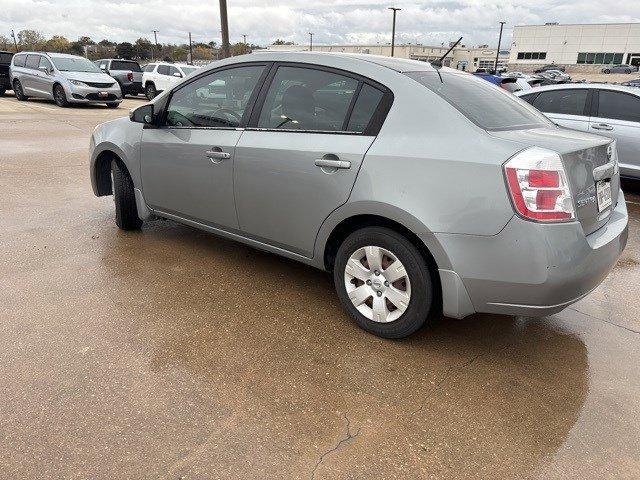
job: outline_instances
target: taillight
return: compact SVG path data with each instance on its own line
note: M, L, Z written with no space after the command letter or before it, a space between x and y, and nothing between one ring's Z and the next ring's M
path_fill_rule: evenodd
M132 72L128 72L127 74L127 78L129 81L133 81L133 74Z
M516 212L527 219L543 222L554 222L570 220L575 218L573 202L566 174L560 156L555 152L537 147L532 147L517 154L504 164L504 168L508 189Z

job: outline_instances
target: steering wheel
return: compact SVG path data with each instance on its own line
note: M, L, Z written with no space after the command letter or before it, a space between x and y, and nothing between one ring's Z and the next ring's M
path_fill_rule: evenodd
M170 111L167 120L170 121L172 126L182 127L185 126L193 126L194 124L188 117L176 111Z
M218 114L223 114L236 120L236 125L232 125L232 126L236 126L240 124L242 119L242 117L232 110L227 108L221 108L213 112L212 116L216 118L218 118ZM231 122L227 122L230 124L231 126ZM223 119L218 119L221 120Z

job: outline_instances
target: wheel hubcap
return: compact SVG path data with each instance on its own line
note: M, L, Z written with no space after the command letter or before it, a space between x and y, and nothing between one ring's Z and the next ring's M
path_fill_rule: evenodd
M350 300L356 309L368 319L380 323L387 323L399 319L409 306L411 295L411 289L409 277L404 266L393 253L381 247L373 246L367 246L357 250L352 254L347 262L344 273L345 287Z

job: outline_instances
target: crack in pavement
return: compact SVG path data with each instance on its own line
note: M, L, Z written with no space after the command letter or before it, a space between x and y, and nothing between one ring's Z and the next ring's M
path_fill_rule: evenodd
M351 432L351 426L349 418L345 414L343 417L346 423L346 433L344 438L340 439L338 443L332 448L323 453L318 460L312 471L310 476L311 480L315 480L315 475L317 470L327 456L340 449L344 445L348 443L352 440L359 436L361 429L359 429L353 435Z
M627 331L636 334L640 334L640 331L618 324L609 320L604 319L587 313L577 309L573 307L567 307L567 310L571 310L576 312L580 314L593 319Z
M477 354L464 362L460 364L455 365L451 365L446 371L442 378L437 383L429 392L423 399L423 402L419 408L412 412L411 411L411 415L414 415L418 413L422 410L424 406L424 402L435 394L440 388L444 382L450 378L453 371L456 370L461 370L469 366L475 362L479 358L489 352L488 351L484 351Z

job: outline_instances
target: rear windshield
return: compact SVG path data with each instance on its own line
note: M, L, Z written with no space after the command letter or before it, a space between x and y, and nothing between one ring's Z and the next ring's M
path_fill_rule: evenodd
M0 63L5 64L6 64L10 63L12 58L13 54L9 53L0 53Z
M424 72L406 72L407 75L425 86L448 102L478 126L487 130L502 130L524 128L530 128L543 125L549 125L551 122L533 108L509 93L487 81L469 74L440 71L442 81L437 72Z
M128 61L112 60L110 70L126 70L134 72L142 72L140 65L136 62Z

